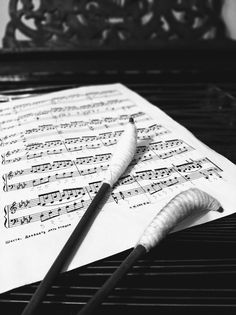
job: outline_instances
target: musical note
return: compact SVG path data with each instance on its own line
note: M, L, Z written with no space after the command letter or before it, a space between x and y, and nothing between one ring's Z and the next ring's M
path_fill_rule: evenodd
M222 177L219 173L223 170L214 165L206 168L198 168L193 171L189 163L185 163L181 165L174 166L168 170L167 168L142 171L144 172L137 171L134 176L130 175L124 176L120 179L114 190L109 198L108 202L112 202L119 203L120 200L123 200L143 194L148 194L152 196L163 190L175 185L193 181L201 178L207 180L214 176ZM66 189L61 192L59 191L39 195L38 198L13 203L5 207L9 213L8 217L23 209L39 206L45 206L72 200L72 201L78 198L82 198L87 202L83 202L83 208L88 201L92 199L92 195L96 194L101 185L101 181L97 181L93 182L90 182L88 186L81 187L74 189ZM15 226L32 222L35 222L37 217L40 221L40 213L33 217L30 221L20 219L13 222L14 224L9 221L11 226ZM200 160L192 162L192 166L198 164L210 163L210 159L200 159ZM179 175L180 166L187 167L187 170L192 170L184 175ZM138 185L132 188L132 184L140 184L140 180L150 181L150 183ZM49 220L50 216L48 212L44 212L44 216ZM125 185L131 185L131 188L125 189ZM60 215L67 213L62 211ZM185 174L185 167L183 171Z
M105 153L103 154L97 154L94 156L90 156L80 157L76 158L75 162L77 166L78 165L91 164L91 163L95 164L96 163L100 163L109 161L112 155L111 153Z
M19 142L37 138L41 138L47 136L59 135L68 134L68 130L60 129L58 125L47 124L49 125L42 125L37 127L39 128L34 128L26 130L25 132L21 132L8 135L0 138L2 145L8 145ZM155 136L160 136L171 132L161 125L154 124L145 128L137 128L138 138L143 140L147 139L151 139ZM120 136L124 132L122 130L115 131L106 133L102 133L97 136L87 136L88 138L92 138L95 140L103 140L109 138L115 138ZM78 137L78 141L82 141L87 138L85 136L80 137L82 138ZM17 138L10 141L6 141L12 138ZM65 139L65 144L67 144L68 139ZM82 128L79 128L80 133Z
M79 171L72 171L70 172L56 173L52 175L49 175L45 177L38 178L16 183L11 184L8 182L9 183L5 183L5 190L3 191L11 191L29 188L39 186L50 183L70 178L75 178L81 175Z
M73 167L76 162L71 160L61 160L59 161L55 161L52 163L45 163L36 165L32 165L31 168L17 170L8 172L6 175L8 180L10 180L16 177L21 176L28 175L34 173L41 173L53 171L57 170L62 169Z
M60 192L61 191L59 191L49 192L51 193L40 194L38 197L38 204L36 205L44 206L46 205L55 203L55 201L61 201L63 200L62 195ZM27 203L26 205L28 208L29 203Z
M113 132L108 132L102 133L97 136L93 135L71 138L67 138L63 141L59 140L46 141L45 143L34 143L26 145L26 150L29 151L47 148L56 146L57 148L39 152L32 153L28 153L14 158L7 159L6 157L16 154L16 150L12 151L7 151L4 156L2 153L2 164L9 164L21 161L34 159L41 158L52 155L60 154L68 152L74 152L81 151L85 149L95 149L99 148L103 146L109 146L117 144L117 137L120 137L124 130L117 130ZM187 145L185 149L178 150L171 153L171 157L175 154L179 154L186 151L191 149L191 147ZM150 146L151 150L158 150L158 148L164 148L163 143L156 145L153 142ZM139 128L138 130L138 140L144 137L139 137ZM151 130L155 129L155 125L151 126ZM22 152L24 149L18 150L17 153ZM161 126L157 126L157 130L159 130ZM146 134L148 134L149 130L149 126L148 128ZM141 133L144 133L143 129L141 129ZM165 148L169 148L167 144ZM59 149L58 146L63 146ZM167 133L167 131L162 131ZM161 156L158 158L162 158Z
M86 187L77 187L79 188L75 188L63 189L62 192L58 191L55 191L42 194L39 194L37 198L32 199L22 200L19 202L14 201L12 204L6 206L7 211L11 213L12 214L16 213L18 211L39 206L43 206L42 207L63 202L67 202L68 200L81 198L83 196L87 193L86 191Z
M90 114L94 114L99 113L99 114L106 113L110 111L119 110L119 109L128 110L136 106L134 104L130 104L125 101L127 100L118 100L116 106L117 107L111 107L110 102L99 104L101 105L100 109L97 105L96 109L89 104L84 106L66 106L51 108L51 110L45 110L33 111L26 114L20 115L13 119L4 120L0 122L0 126L1 130L8 130L16 127L16 125L20 126L24 126L31 123L35 121L43 121L69 117L78 116L86 116ZM11 116L11 112L6 112L1 114L1 117ZM133 114L134 118L139 116L137 112L137 115Z
M103 164L95 167L91 167L86 169L80 169L80 173L82 177L83 176L94 174L99 174L97 173L105 171L109 168L109 164Z
M11 135L8 135L2 138L1 139L3 143L8 144L10 142L4 142L12 137L19 141L23 137L28 140L36 138L40 138L43 136L47 136L59 134L59 135L64 134L71 133L73 128L73 132L79 131L80 132L84 131L85 132L92 129L93 130L98 130L103 129L104 119L100 120L98 125L98 121L93 119L88 121L73 121L68 123L54 124L49 124L39 125L35 128L27 129L23 132L15 133ZM123 124L123 114L121 117L117 117L108 124L110 128L119 126ZM139 112L137 113L133 113L133 117L136 117L136 121L151 120L144 112ZM154 125L147 128L149 129L145 131L147 132L153 131L157 129L157 126ZM158 129L161 129L161 125ZM107 120L106 123L107 125Z
M73 202L72 204L66 205L53 209L45 211L34 213L30 215L26 215L21 217L13 218L10 219L6 221L5 226L5 227L9 228L18 227L26 224L33 223L40 221L40 222L44 222L63 215L80 210L85 210L88 206L91 201L91 200L82 200L79 202Z
M81 187L83 188L79 187L81 188L73 188L67 189L63 189L63 192L61 196L62 196L62 199L66 198L68 200L72 198L72 197L75 198L83 196L86 194L85 189L85 188Z
M174 168L160 168L162 169L149 170L139 171L135 172L135 178L138 180L151 180L158 179L169 176L176 171L175 170Z
M120 178L115 186L116 187L120 185L132 184L133 183L136 181L136 178L130 175L125 175L127 176L123 176Z
M28 180L23 182L11 183L10 181L14 176L18 175L22 175L24 171L17 171L15 173L11 172L4 175L4 192L39 186L45 184L69 178L75 178L80 176L84 176L94 174L99 172L97 171L104 171L108 169L109 164L104 164L97 167L92 167L85 169L79 169L72 171L68 172L58 173L37 179ZM185 173L192 172L196 170L202 169L202 164L208 163L208 159L204 158L199 160L180 164L170 168L164 168L152 170L148 170L140 171L136 172L135 178L138 180L155 179L162 178L168 176L174 172ZM27 169L25 172L28 174L33 171L37 173L38 171L40 172L52 170L55 170L59 168L71 167L75 165L96 164L103 163L107 161L111 158L111 153L106 154L100 154L93 156L89 156L77 158L75 161L68 160L60 162L55 162L51 165L50 163L40 165L32 166L31 170Z
M195 161L193 161L181 164L176 166L177 171L183 173L188 173L201 169L203 163L207 163L209 161L205 158Z

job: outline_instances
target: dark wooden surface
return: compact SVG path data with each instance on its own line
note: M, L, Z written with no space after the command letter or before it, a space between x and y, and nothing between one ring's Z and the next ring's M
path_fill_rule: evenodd
M210 50L203 47L198 51L157 52L129 52L105 54L46 54L0 54L0 69L1 91L17 95L27 93L39 93L74 86L94 84L120 82L125 84L189 129L206 144L236 163L236 100L229 95L236 96L235 65L234 60L235 48L225 51L220 49ZM236 310L236 214L231 216L171 235L157 248L137 262L111 295L105 301L101 308L94 313L99 314L192 314L235 314ZM58 276L38 314L59 314L74 315L89 298L104 282L130 251L127 251ZM0 313L17 315L21 312L38 285L32 284L0 295ZM217 86L230 94L223 93Z

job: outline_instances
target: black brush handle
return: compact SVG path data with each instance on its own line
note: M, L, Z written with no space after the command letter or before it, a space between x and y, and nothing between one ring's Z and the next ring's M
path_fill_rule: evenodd
M104 300L114 288L117 284L132 266L139 258L141 256L146 253L146 251L145 247L141 245L137 245L126 258L116 270L104 284L89 301L77 314L78 315L87 315L92 314L92 313Z
M54 280L62 270L66 264L69 262L71 257L74 252L81 244L94 220L99 212L100 208L99 205L101 205L111 187L108 183L103 183L99 190L86 211L75 228L71 235L44 278L39 285L37 289L29 302L23 311L22 315L32 315L35 311L38 306L44 298L46 296L47 292Z

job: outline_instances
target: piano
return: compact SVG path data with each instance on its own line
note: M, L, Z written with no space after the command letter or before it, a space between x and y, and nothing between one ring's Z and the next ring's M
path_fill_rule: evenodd
M3 48L0 52L0 68L1 94L18 98L73 87L121 82L163 110L174 119L194 133L198 138L210 147L236 164L236 43L228 38L221 17L222 1L207 0L119 1L25 1L9 0L10 20L6 27L3 43ZM161 244L136 263L95 313L100 314L165 314L234 314L236 310L236 213L224 218L169 235ZM126 251L60 275L59 275L39 309L38 314L72 315L77 313L120 264L130 251ZM37 282L0 294L0 314L19 315L37 287Z

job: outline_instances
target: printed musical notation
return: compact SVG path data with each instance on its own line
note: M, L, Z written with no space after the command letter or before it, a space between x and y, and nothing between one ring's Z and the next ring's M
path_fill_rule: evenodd
M126 99L122 100L110 100L105 103L93 104L94 105L93 109L84 109L89 106L83 106L84 110L77 106L69 106L52 108L51 110L47 110L29 113L17 116L17 118L8 119L6 120L0 121L0 131L8 130L15 128L17 124L19 127L28 125L38 121L43 122L50 121L54 122L56 118L56 120L64 118L87 116L91 114L100 114L110 112L111 110L114 111L120 109L125 110L129 110L135 107L135 105L131 103ZM71 128L80 127L87 127L92 130L99 125L108 128L112 121L114 125L122 125L124 120L127 120L127 114L123 114L118 117L105 117L102 119L91 119L88 121L74 121L67 123L58 125L58 128L63 127ZM146 113L140 112L131 114L134 118L138 118L140 116L145 116ZM140 118L140 121L148 120L148 116ZM29 129L28 133L32 133L36 130L31 130ZM111 108L110 105L116 106ZM100 107L105 105L107 107ZM46 127L49 124L45 124ZM87 129L85 128L85 132Z
M51 123L49 124L40 125L36 128L27 129L23 132L11 134L6 136L2 139L1 138L3 145L5 140L9 139L7 138L15 137L19 139L23 137L30 139L31 138L37 138L39 132L40 134L44 133L43 136L52 135L57 133L61 134L70 133L78 130L81 132L85 132L89 130L99 130L104 129L104 127L108 128L120 126L124 125L128 121L129 115L123 114L117 117L105 117L101 119L97 118L98 119L91 119L88 121L81 120L77 121L72 121L64 123L56 124ZM151 119L143 112L137 112L130 115L134 118L138 121L147 121Z
M6 106L7 107L1 107L0 111L1 117L9 116L14 117L21 117L22 112L27 112L26 116L30 114L37 115L42 112L37 110L40 108L46 107L45 111L50 113L56 111L69 111L77 109L78 110L88 110L99 107L104 107L108 106L109 111L112 105L129 100L129 99L123 97L123 95L116 89L111 90L92 92L81 93L77 93L65 96L53 96L49 99L37 100L33 100L27 101L23 103ZM78 104L79 101L80 105L71 105L74 103ZM110 96L112 99L109 100ZM68 102L70 104L68 107ZM98 101L96 100L101 99Z
M0 146L10 145L22 142L24 143L31 139L40 138L48 136L63 135L71 132L71 130L65 130L61 129L59 130L53 125L44 125L34 129L34 131L31 130L33 134L30 134L29 130L16 134L16 133L4 136L0 140ZM116 137L119 137L123 132L123 130L118 130L116 131L99 133L99 136L91 135L71 138L67 138L64 143L66 144L87 142L91 141L93 142L97 141L101 141L100 145L110 145L110 143L115 144L117 141ZM150 139L154 137L169 133L169 130L162 126L163 125L154 124L144 128L138 128L138 139ZM22 149L13 150L13 153L21 152ZM90 147L84 144L84 149ZM11 151L9 151L7 156L11 155ZM104 130L104 126L100 128ZM73 130L73 132L77 132L77 130ZM4 141L10 139L10 141ZM81 145L81 151L83 148Z
M177 155L194 150L195 149L182 140L178 139L164 141L150 142L149 144L141 146L137 146L136 153L132 164L136 164L140 161L145 161L159 159L167 159L176 155ZM53 163L45 163L33 165L30 168L11 171L4 176L9 180L18 176L28 175L34 173L41 173L68 168L74 165L83 165L100 163L109 161L111 157L112 153L103 153L101 154L92 155L86 156L78 157L74 160L63 160L53 161ZM45 145L45 147L59 146L62 145L62 141L52 141L45 144L31 144L29 150L41 148ZM9 156L8 152L4 155L7 157ZM40 153L40 157L42 157L41 152ZM28 157L26 154L26 160ZM51 154L54 152L52 150Z
M94 174L107 170L109 166L109 161L112 156L111 152L102 154L78 157L74 160L67 160L55 161L52 163L45 163L37 165L34 165L30 168L12 171L11 171L3 176L3 183L4 181L3 191L7 192L10 191L34 187L65 179ZM191 151L193 148L179 139L170 140L151 143L146 146L138 146L137 150L131 165L137 165L144 162L152 160L153 161L160 159L167 159L174 156ZM36 178L20 182L13 183L10 181L16 177L39 173L48 173L53 171L57 171L61 169L67 169L71 168L70 172L57 173L44 177ZM102 164L94 167L84 168L79 167L92 164Z
M123 130L116 130L118 131L100 133L96 136L97 135L91 135L79 137L67 138L64 140L59 140L47 141L43 143L32 143L25 146L25 148L11 150L1 154L2 164L9 164L17 162L26 160L30 160L40 158L47 156L56 155L70 152L74 152L86 150L97 149L103 147L108 147L116 144L119 138L123 132ZM169 133L169 130L160 125L155 124L149 126L146 128L138 128L137 131L138 135L138 139L143 140L149 140L155 137L165 134ZM39 149L54 148L43 151L38 152ZM24 152L25 150L25 154L19 155L17 154ZM35 151L35 153L30 153Z
M120 200L123 200L145 194L152 196L165 189L173 186L202 179L209 180L214 177L221 178L222 169L221 169L207 158L203 158L203 159L192 161L166 168L138 171L122 177L118 182L108 201L118 204ZM39 221L43 222L59 216L80 210L85 210L91 201L91 196L96 194L101 184L101 181L91 183L87 186L71 189L65 189L62 193L58 191L39 195L38 198L26 200L18 202L14 202L10 205L5 206L5 227L9 228ZM53 206L59 204L61 205L55 208L25 215L23 216L14 216L21 210L37 207ZM126 185L130 185L132 187L125 189Z

